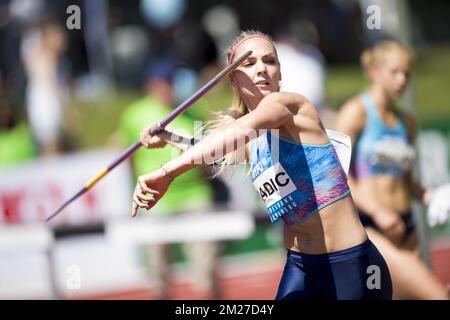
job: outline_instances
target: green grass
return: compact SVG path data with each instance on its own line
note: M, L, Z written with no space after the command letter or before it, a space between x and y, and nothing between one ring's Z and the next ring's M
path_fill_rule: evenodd
M417 74L415 82L416 95L417 99L417 115L423 128L437 128L447 132L450 128L450 92L449 88L450 84L450 46L441 46L419 51L419 61L417 65Z
M345 103L348 99L364 90L367 85L364 77L360 69L359 65L354 64L352 65L341 65L331 66L328 68L326 84L326 97L327 105L335 109L337 109Z
M81 149L90 149L114 143L114 134L118 128L121 115L128 105L144 96L143 92L128 90L118 89L116 90L111 90L99 99L94 101L83 101L75 99L71 101L65 114L65 121L64 130L70 138L76 140L72 143ZM225 110L230 103L231 99L231 91L226 83L221 83L203 97L186 112L196 119L204 119L209 117L211 111ZM153 124L152 119L149 119L149 125Z
M65 130L70 132L70 136L77 139L76 145L82 149L89 149L98 147L102 147L109 143L109 140L113 133L117 130L120 117L122 112L127 105L139 98L140 94L138 92L121 90L122 91L110 91L97 101L83 101L73 100L69 106L68 111L65 116L66 121Z

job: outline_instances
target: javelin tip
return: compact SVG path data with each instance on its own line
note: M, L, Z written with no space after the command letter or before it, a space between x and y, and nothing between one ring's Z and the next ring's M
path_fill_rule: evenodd
M62 210L79 197L87 191L90 190L86 187L84 187L76 194L70 199L67 201L57 210L50 216L44 221L47 222L54 218L57 214L59 214Z

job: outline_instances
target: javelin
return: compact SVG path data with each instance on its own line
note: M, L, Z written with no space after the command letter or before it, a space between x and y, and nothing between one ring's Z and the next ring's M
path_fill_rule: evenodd
M151 134L154 135L158 134L164 131L165 127L194 103L211 89L224 77L236 69L246 58L252 54L252 51L248 51L234 62L226 67L207 83L197 91L193 95L178 106L165 118L150 129ZM142 146L141 142L139 140L129 146L126 150L97 175L90 180L88 182L84 187L61 206L50 216L45 221L47 222L52 219L71 203L89 190L101 179L108 173L130 156L138 149Z

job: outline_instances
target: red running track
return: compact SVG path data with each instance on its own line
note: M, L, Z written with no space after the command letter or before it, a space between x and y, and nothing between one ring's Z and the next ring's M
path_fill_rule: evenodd
M239 262L228 262L221 266L221 272L219 278L219 282L221 293L220 300L272 300L275 296L279 280L281 276L284 259L281 255L268 254L264 256L256 257ZM450 288L450 241L435 243L430 253L433 269L438 278ZM155 299L151 288L141 287L143 288L131 288L125 291L103 293L73 297L65 297L69 299L80 299L125 300L129 299L140 300ZM170 287L170 298L176 300L205 300L210 298L207 294L199 292L193 289L189 280L185 278L174 281Z

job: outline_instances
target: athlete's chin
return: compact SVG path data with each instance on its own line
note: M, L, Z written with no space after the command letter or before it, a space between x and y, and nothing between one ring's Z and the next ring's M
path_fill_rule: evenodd
M269 93L270 95L270 91L266 91L256 90L252 92L253 98L260 99L261 99L268 95Z
M259 95L263 97L264 97L276 91L271 89L267 88L269 89L259 89Z
M247 92L246 96L250 99L257 102L258 103L264 98L274 92L275 92L274 90L270 89L262 89L264 90L258 89L254 89L252 90Z
M403 95L405 91L404 89L397 89L399 90L395 90L390 93L391 98L396 99L401 98Z

